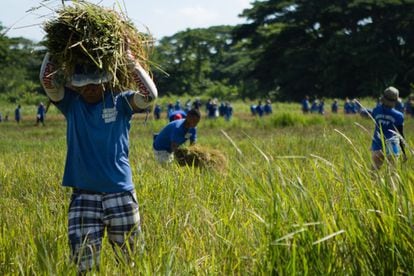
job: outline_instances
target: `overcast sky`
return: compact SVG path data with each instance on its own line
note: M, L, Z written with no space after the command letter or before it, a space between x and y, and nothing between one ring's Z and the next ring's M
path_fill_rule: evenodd
M177 32L182 31L188 28L202 28L219 25L234 25L246 22L243 18L238 17L244 9L250 8L252 0L117 0L90 0L89 2L95 3L118 10L117 5L120 4L123 10L134 23L138 29L144 31L148 28L152 35L157 39L159 39L164 36L170 36ZM38 41L42 39L44 35L41 24L55 14L53 10L62 6L62 0L7 0L2 6L0 10L0 21L3 26L12 28L5 34L9 37L13 37L22 36L31 40ZM31 9L36 7L41 7L32 11Z

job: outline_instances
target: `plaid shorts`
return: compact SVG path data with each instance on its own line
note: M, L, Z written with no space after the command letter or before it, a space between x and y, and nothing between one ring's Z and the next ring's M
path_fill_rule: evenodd
M79 271L86 271L95 266L99 269L99 259L102 241L106 229L108 238L112 245L116 245L120 247L123 253L133 250L136 239L140 232L140 219L137 199L134 191L115 193L95 193L77 190L73 191L69 208L68 221L68 232L72 258L77 263Z

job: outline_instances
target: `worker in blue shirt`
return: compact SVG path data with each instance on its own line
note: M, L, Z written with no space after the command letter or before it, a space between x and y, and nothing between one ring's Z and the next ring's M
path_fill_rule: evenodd
M381 104L373 109L372 116L375 121L375 130L373 135L371 147L372 151L373 170L377 170L382 166L386 154L388 161L393 161L393 158L398 157L402 151L404 160L405 161L407 157L406 156L404 146L404 135L403 131L404 117L403 113L399 112L394 108L398 100L399 92L395 87L389 87L384 90L381 100Z
M67 152L62 185L73 189L68 211L68 235L72 261L77 264L79 274L82 275L96 266L99 270L99 259L104 233L107 233L108 240L113 246L117 246L120 252L127 254L133 250L136 239L140 233L140 219L138 206L129 158L129 133L132 115L137 112L147 109L153 100L157 99L158 92L150 76L133 56L127 51L129 63L126 65L139 90L113 91L109 82L114 77L110 74L102 71L92 64L76 65L74 74L68 80L63 80L57 76L56 72L60 70L55 64L51 55L47 53L44 58L40 72L40 81L47 95L51 101L65 116L67 124L66 138L67 144Z
M188 140L190 140L190 144L194 144L197 139L197 131L196 127L200 120L201 116L199 110L196 109L192 109L187 113L187 117L185 119L175 120L171 122L162 129L159 133L154 135L153 147L155 158L158 162L162 164L171 163L174 159L174 154L180 146L184 144Z
M306 114L307 113L309 113L310 109L310 107L309 96L306 95L303 100L302 99L301 106L302 112Z
M157 121L158 120L160 119L162 110L160 105L158 104L156 104L154 108L153 115L154 113L154 117Z
M264 111L265 115L269 115L272 114L272 107L270 99L267 99L265 104L264 107Z

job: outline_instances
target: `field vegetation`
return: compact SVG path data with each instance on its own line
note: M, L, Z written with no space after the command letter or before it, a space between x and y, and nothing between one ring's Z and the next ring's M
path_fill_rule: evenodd
M204 170L176 165L161 167L153 159L152 138L166 123L165 117L158 121L139 113L132 120L130 157L142 218L141 249L132 257L134 266L115 262L113 253L105 240L100 275L414 275L414 190L413 155L414 119L407 118L405 126L409 161L394 166L387 164L377 173L370 171L370 144L374 125L370 118L343 114L301 114L298 101L308 94L312 98L378 97L386 86L393 85L400 90L400 97L405 98L414 92L413 1L380 0L372 1L277 1L263 0L251 2L251 7L238 13L245 22L235 26L225 25L185 30L166 37L156 38L154 51L137 57L151 68L158 89L163 96L180 97L183 103L189 97L219 98L231 101L260 98L286 102L273 104L274 114L262 118L252 117L248 107L258 101L233 102L235 113L231 121L201 119L198 144L221 151L228 160L227 171ZM48 44L44 41L37 42L21 37L6 37L9 27L0 24L0 113L10 121L0 123L0 275L75 275L77 268L70 262L67 235L67 212L71 191L61 186L66 150L65 120L53 106L47 114L46 126L35 126L36 107L41 101L46 102L39 80L39 69ZM26 11L46 20L57 10L44 0L35 7L25 7ZM19 125L13 119L16 105L21 103L23 119ZM87 38L103 38L100 34L84 29ZM362 104L373 108L373 99L364 99ZM167 102L177 100L164 98L159 101L165 109ZM133 55L136 43L128 34ZM124 59L122 46L116 52ZM57 35L63 34L60 27L55 29ZM106 14L96 14L102 21ZM326 110L331 106L327 99Z
M414 163L411 148L413 144L414 119L406 118L405 130L409 150L408 161L393 167L386 164L379 173L371 173L369 148L373 129L373 121L356 115L347 116L343 114L302 115L297 104L273 103L274 115L256 119L248 113L248 103L234 103L235 114L231 121L202 119L199 125L199 144L220 150L229 159L228 170L224 173L175 165L162 167L155 162L152 151L152 133L158 131L166 123L166 119L145 121L145 114L136 114L132 122L130 158L142 219L142 249L133 256L134 266L114 262L114 254L105 240L100 275L186 275L190 274L213 275L255 275L259 274L302 275L409 275L414 273L414 209L414 174L411 169ZM0 104L0 111L10 110L9 122L0 122L0 275L74 275L77 268L69 261L66 221L70 190L60 186L66 152L65 120L54 107L49 110L45 126L34 126L35 106L23 106L23 120L19 126L12 120L14 106Z

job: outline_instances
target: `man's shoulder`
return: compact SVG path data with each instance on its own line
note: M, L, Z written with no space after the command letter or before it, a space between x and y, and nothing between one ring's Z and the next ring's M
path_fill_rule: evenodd
M397 115L402 116L403 116L403 113L395 108L392 108L392 112Z
M166 126L165 124L165 128L164 126L163 130L173 131L175 129L179 128L181 125L179 121L182 121L180 120L177 120L169 122Z
M377 114L378 113L382 110L382 106L380 105L378 105L374 107L372 111L373 114Z
M392 109L394 116L400 119L401 120L405 119L404 118L404 114L402 112L395 109Z

